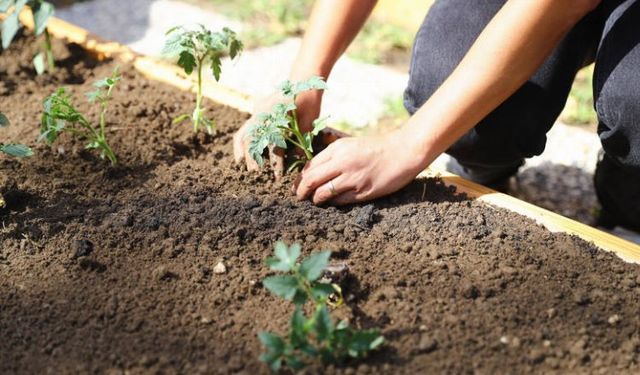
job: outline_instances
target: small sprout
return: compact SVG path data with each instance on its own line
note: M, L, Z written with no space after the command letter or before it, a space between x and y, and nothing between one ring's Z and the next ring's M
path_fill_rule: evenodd
M45 39L43 46L43 50L36 55L33 59L33 63L37 73L40 75L47 69L51 72L55 69L55 63L52 52L51 37L47 29L48 22L54 13L54 7L52 3L42 0L0 0L0 13L7 13L11 11L1 23L2 43L2 48L7 50L21 26L19 20L19 15L25 6L29 6L32 12L34 24L34 34L37 36L44 33Z
M314 120L312 131L303 134L299 126L297 112L296 99L300 93L311 90L324 90L328 87L322 77L313 76L309 80L295 83L287 80L281 84L280 89L284 97L291 100L286 103L279 103L274 105L270 113L260 113L257 117L259 122L251 128L249 135L251 139L249 150L250 155L261 167L264 163L263 152L270 144L285 149L288 142L300 148L304 153L306 160L297 160L289 167L290 171L313 158L313 140L326 126L326 118Z
M233 59L241 52L243 45L236 37L236 33L226 27L220 32L213 32L200 25L199 31L189 31L183 27L175 27L166 32L167 38L162 52L166 57L178 58L177 64L182 68L187 75L191 75L193 71L197 69L197 85L196 104L193 113L180 115L173 120L174 125L190 119L193 125L194 132L198 131L201 125L204 125L208 133L212 134L215 128L215 123L206 117L204 108L202 108L202 74L204 68L209 67L216 80L220 80L221 72L221 58L227 54Z
M19 144L6 144L0 143L0 152L10 156L20 158L29 157L33 155L32 149L27 146ZM6 127L10 125L8 118L4 114L0 113L0 127Z
M350 327L347 321L342 321L335 325L331 317L328 307L337 307L343 303L341 289L336 285L319 281L327 267L331 253L328 251L318 252L298 262L301 252L300 245L295 244L289 247L281 241L275 244L275 257L267 259L267 264L272 270L285 273L268 277L263 280L263 285L274 294L286 300L292 301L296 308L291 318L289 331L286 337L267 332L260 332L258 336L267 351L260 356L260 360L268 364L272 371L278 371L285 365L294 370L299 370L305 367L309 359L319 358L323 363L341 363L350 358L362 358L382 344L384 339L377 330L357 330ZM308 317L302 309L308 301L313 304L312 312Z
M117 67L110 77L98 81L94 83L95 90L87 94L88 99L90 103L98 103L101 109L98 127L94 127L73 105L69 94L67 94L64 88L60 88L46 99L44 103L44 111L41 121L40 140L46 140L48 144L52 144L58 138L61 133L65 131L89 141L85 148L100 150L100 158L109 159L112 165L117 164L117 158L106 140L106 114L114 87L121 78L118 73Z

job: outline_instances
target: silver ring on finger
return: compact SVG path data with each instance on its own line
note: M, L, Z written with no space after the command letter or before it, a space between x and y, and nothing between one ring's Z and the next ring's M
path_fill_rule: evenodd
M334 184L332 180L330 180L327 185L328 185L329 190L332 196L335 196L339 194L335 188Z

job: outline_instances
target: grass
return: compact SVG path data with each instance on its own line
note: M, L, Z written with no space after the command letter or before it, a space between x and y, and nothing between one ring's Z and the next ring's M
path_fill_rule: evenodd
M574 82L566 105L559 119L567 124L576 125L593 125L597 123L597 117L594 108L594 104L592 90L592 79L594 66L593 64L581 70L578 74Z

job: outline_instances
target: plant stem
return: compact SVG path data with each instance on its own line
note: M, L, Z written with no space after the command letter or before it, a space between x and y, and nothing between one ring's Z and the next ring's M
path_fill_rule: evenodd
M194 119L194 132L197 132L199 127L201 111L202 91L202 66L205 58L201 58L198 62L198 75L197 73L198 86L196 100L196 104L197 118Z
M47 60L49 71L50 73L54 71L55 67L55 62L52 50L51 36L47 29L45 27L44 35L45 33L45 41L44 45L45 49L45 53Z
M313 158L313 154L309 150L309 145L306 144L306 140L300 131L298 121L297 115L297 111L293 109L292 114L292 132L297 139L299 143L293 142L295 144L303 150L308 161ZM295 104L295 97L294 102Z

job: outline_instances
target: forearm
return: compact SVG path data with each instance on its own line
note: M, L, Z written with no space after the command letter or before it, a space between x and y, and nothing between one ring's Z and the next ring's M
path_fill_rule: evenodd
M472 128L524 84L529 77L534 73L563 37L597 2L586 0L564 1L550 0L512 0L507 2L481 34L459 65L443 84L409 121L405 129L417 143L418 149L423 150L419 162L423 167L430 164L434 159Z
M309 23L298 54L291 72L290 79L299 80L305 79L312 75L317 75L327 78L337 60L341 56L360 30L376 4L377 0L317 0L314 4Z

